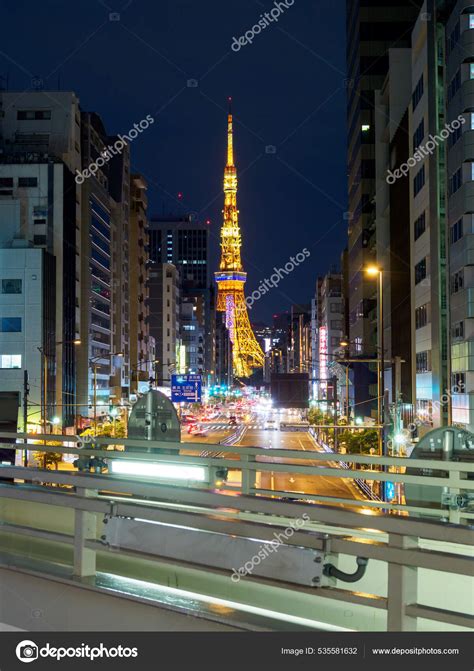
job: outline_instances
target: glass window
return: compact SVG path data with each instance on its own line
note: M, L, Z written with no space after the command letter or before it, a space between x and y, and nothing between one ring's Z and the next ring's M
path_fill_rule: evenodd
M21 187L37 187L37 178L35 177L20 177L18 180L18 186Z
M21 368L22 364L22 356L19 354L14 354L12 355L7 354L0 355L0 369L17 369Z
M423 95L424 86L423 85L423 75L422 75L419 80L413 92L412 99L412 105L413 111L415 110L417 106Z
M415 265L415 284L419 284L422 280L426 278L426 257L419 262L419 263Z
M1 294L22 294L22 279L2 279L1 288Z
M425 232L426 228L426 216L424 211L415 221L414 224L414 239L416 240Z
M451 293L456 293L462 290L464 286L464 271L462 270L455 273L451 276Z
M17 110L17 120L51 120L51 110Z
M429 304L425 304L415 309L415 328L418 329L422 328L428 324L429 318Z
M463 237L463 219L461 218L451 227L450 232L450 241L452 245Z
M474 79L474 63L470 63L469 76L470 79Z
M452 330L452 334L453 338L463 338L464 336L464 321L459 321L454 324Z
M21 332L21 318L11 317L4 318L0 318L0 332Z
M416 354L416 373L425 373L431 371L431 351L424 351Z
M462 168L459 168L449 179L449 195L453 195L462 185Z
M420 191L423 187L425 183L425 166L423 166L418 172L415 177L413 181L414 196L415 195L416 196Z
M474 14L469 14L469 29L474 29Z

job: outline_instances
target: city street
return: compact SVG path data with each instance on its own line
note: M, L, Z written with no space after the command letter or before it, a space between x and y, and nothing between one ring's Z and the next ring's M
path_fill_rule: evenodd
M259 447L267 450L266 456L261 456L259 460L276 463L285 463L285 459L271 456L271 450L284 449L318 453L318 445L307 431L282 431L277 428L264 428L274 421L275 413L252 412L248 419L240 421L237 426L232 425L224 412L212 421L198 423L198 433L189 434L187 425L182 426L182 441L187 443L217 444L222 443L244 425L245 430L241 439L236 445L243 447ZM270 472L259 475L257 479L258 484L262 489L328 496L347 499L362 498L359 489L348 480L325 476L307 476L298 474ZM316 466L329 466L327 462L315 460L296 462ZM275 427L279 427L279 420L275 420Z
M347 480L325 476L307 476L299 474L272 473L261 475L260 487L275 490L299 492L307 494L319 494L325 496L332 496L340 498L361 498L357 489ZM287 449L317 453L317 446L309 433L301 431L296 432L275 430L266 430L261 428L262 423L250 422L248 428L239 444L246 447L255 446L264 447L269 450L276 449ZM284 459L269 456L263 460L276 463L285 463ZM327 462L323 462L316 460L301 462L306 464L328 466Z

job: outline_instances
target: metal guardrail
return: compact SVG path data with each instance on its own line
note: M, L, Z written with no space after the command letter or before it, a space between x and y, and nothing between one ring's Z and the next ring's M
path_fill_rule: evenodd
M415 630L417 618L447 623L456 627L474 627L473 613L437 608L417 600L417 571L426 570L444 573L445 577L456 575L474 577L474 559L472 552L474 529L470 526L389 515L370 516L370 527L375 537L369 541L359 534L367 525L368 517L352 509L303 503L296 504L252 495L252 490L237 496L224 492L188 488L155 482L149 478L136 478L98 473L81 473L2 465L0 475L17 479L17 484L0 482L0 499L48 505L74 511L73 529L58 531L41 528L34 515L27 525L2 521L0 532L73 547L73 563L71 570L77 585L78 579L96 575L96 553L106 554L113 549L103 545L96 533L98 519L108 517L142 520L191 529L271 542L277 529L287 527L290 521L307 519L284 544L290 547L312 548L332 557L363 557L387 564L387 596L348 590L345 584L334 581L326 587L301 585L276 578L248 576L242 580L287 590L289 599L294 592L387 611L388 631ZM265 451L252 448L232 448L241 459L192 459L192 464L206 462L211 466L216 462L244 469L243 488L250 490L248 479L255 471L268 466L297 469L306 473L310 467L299 464L267 464L254 460ZM123 556L204 571L229 578L229 571L214 564L193 563L192 548L184 558L171 560L159 555L150 558L128 548ZM474 465L433 462L428 467L448 470L449 478L427 477L432 484L445 483L455 477L457 484L462 473L473 473ZM120 452L113 450L113 458L171 461L176 458L165 455ZM75 452L110 457L112 452L99 448L113 445L112 439L100 439L93 449L76 449ZM75 448L27 444L32 450L72 452ZM340 533L314 534L314 524L339 528ZM286 458L305 459L300 452L296 455L289 450L274 450ZM373 457L350 457L361 464L371 464ZM402 459L383 458L376 462L399 465ZM311 467L318 474L341 469ZM361 472L343 469L342 477L350 477ZM337 455L318 455L318 459L334 461ZM62 485L64 489L45 487L41 483ZM12 555L7 568L15 570L15 559ZM426 538L430 543L429 550L422 546ZM131 446L139 441L121 441ZM474 483L467 481L466 486L472 490ZM410 460L412 466L419 466L416 460ZM48 524L55 524L50 515ZM188 455L182 461L188 463Z
M258 494L331 504L343 504L353 507L368 507L386 511L422 515L458 523L463 520L474 520L474 512L451 507L447 508L440 504L439 508L417 505L418 506L355 498L346 498L266 489L257 486L257 474L274 472L350 479L354 481L366 476L367 480L397 483L421 484L427 487L439 487L456 494L460 491L474 492L474 463L451 461L358 455L351 455L348 464L346 455L285 449L272 449L232 446L224 450L222 445L206 444L207 456L203 456L203 443L180 443L157 441L146 441L135 439L122 439L97 437L85 447L77 448L28 443L15 445L16 449L63 453L102 459L162 462L168 462L207 467L210 473L225 468L242 472L240 485L233 483L233 487L246 494ZM79 438L68 436L50 436L0 433L0 441L8 436L12 440L52 440L56 442L77 444L81 442ZM414 475L389 471L390 467L430 470L448 474L447 477L431 475ZM182 449L191 454L169 456L158 451L171 449ZM281 464L263 460L270 457L285 460ZM315 465L304 462L332 462L338 465ZM386 466L388 470L371 470L372 466L380 467ZM365 468L346 467L350 464L369 466ZM0 443L0 447L13 447L11 443ZM147 452L139 452L135 450L146 447ZM122 446L126 451L119 451L116 446ZM127 447L134 448L134 452L127 452ZM224 456L211 456L224 452ZM222 489L231 487L223 483Z

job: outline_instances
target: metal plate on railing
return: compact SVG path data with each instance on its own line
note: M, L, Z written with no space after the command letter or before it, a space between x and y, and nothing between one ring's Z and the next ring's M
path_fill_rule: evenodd
M286 545L285 542L295 533L293 528L275 530L274 540L268 541L240 537L151 522L145 520L111 517L105 527L105 542L112 547L174 559L232 571L232 582L237 582L245 575L252 575L304 585L317 586L321 584L324 553L308 548Z

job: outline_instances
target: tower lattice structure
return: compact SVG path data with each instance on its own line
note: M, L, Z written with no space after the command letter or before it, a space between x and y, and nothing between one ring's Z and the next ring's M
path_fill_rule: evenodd
M219 271L214 273L218 289L217 302L217 310L226 313L226 324L232 344L233 358L233 373L238 377L249 377L253 369L262 367L264 363L264 354L254 335L249 319L245 301L244 286L247 275L243 270L240 253L242 241L238 218L239 214L237 207L237 172L234 164L233 143L233 118L231 109L229 109L228 120L228 131L227 162L224 173L224 198L223 225L221 229L221 257Z

